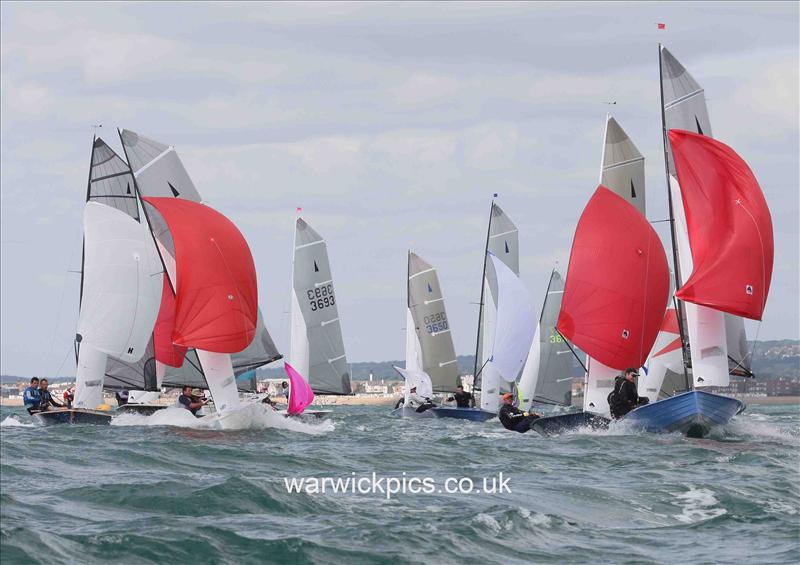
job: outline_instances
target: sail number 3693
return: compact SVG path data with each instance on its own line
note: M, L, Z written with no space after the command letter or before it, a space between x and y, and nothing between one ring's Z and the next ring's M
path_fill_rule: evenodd
M333 292L332 284L327 284L313 289L307 290L307 296L311 311L315 311L335 305L335 300Z

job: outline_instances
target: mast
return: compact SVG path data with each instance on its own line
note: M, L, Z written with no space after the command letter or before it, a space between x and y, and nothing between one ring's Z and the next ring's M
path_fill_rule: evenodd
M662 46L659 42L658 48L660 101L662 128L662 136L666 181L668 193L670 231L672 248L675 292L681 287L678 258L672 197L672 190L669 171L668 141L665 115L662 62ZM686 364L687 354L687 343L683 323L684 316L681 302L674 298L682 351L684 377L687 391L692 389Z
M477 326L476 349L474 361L473 384L473 391L476 390L476 385L478 381L479 372L478 365L478 358L481 342L481 326L485 294L485 278L488 254L488 248L491 230L492 217L494 208L494 197L491 203L489 220L488 224L485 249L484 250L484 258L482 275L481 280L481 291L479 305L479 314Z
M93 134L92 147L90 157L89 174L88 172L86 198L85 202L89 201L91 194L92 171L94 158L95 144L97 138L96 133ZM85 236L82 240L82 247L81 270L80 268L81 276L79 302L79 310L82 303L84 280L85 247Z

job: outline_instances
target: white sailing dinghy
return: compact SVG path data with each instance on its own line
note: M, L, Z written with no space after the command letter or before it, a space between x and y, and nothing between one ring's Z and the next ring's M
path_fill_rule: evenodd
M430 396L433 392L454 393L459 384L458 367L452 337L441 288L435 268L413 252L408 251L407 285L407 308L405 371L395 367L405 379L403 406L395 408L393 414L406 417L432 417L432 411L417 412L408 405L411 388L417 388L418 395L424 398L430 382Z
M238 393L234 394L233 387L242 392L256 392L255 368L282 358L264 324L261 312L257 310L255 336L244 349L231 354L198 350L198 348L176 345L172 339L177 304L175 292L175 250L172 235L159 213L150 218L151 229L166 268L162 305L154 334L157 381L157 388L189 386L213 391L208 376L208 372L220 372L214 379L227 383L225 396L229 406L239 406ZM121 130L120 138L138 189L142 197L162 197L201 203L201 198L174 148L127 130ZM132 392L130 402L124 408L130 410L147 411L163 406L148 404L147 396ZM220 404L215 401L218 410Z
M44 424L70 423L108 424L112 417L103 401L103 389L129 385L144 387L154 381L153 351L151 340L161 298L161 277L162 266L143 216L128 167L101 139L94 139L84 215L84 250L81 277L80 311L76 337L77 366L75 398L71 409L54 409L36 414L37 419Z

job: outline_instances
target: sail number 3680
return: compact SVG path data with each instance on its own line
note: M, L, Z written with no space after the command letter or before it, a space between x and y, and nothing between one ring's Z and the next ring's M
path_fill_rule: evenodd
M307 290L307 296L311 311L315 311L335 305L335 300L333 292L332 284L327 284L313 289Z
M450 329L444 312L429 315L425 316L423 321L427 332L432 334Z

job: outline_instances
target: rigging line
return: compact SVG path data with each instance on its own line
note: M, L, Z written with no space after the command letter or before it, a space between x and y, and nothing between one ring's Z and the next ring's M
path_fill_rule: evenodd
M70 353L73 349L73 344L70 344L64 357L61 362L61 363L56 371L53 375L53 378L58 377L60 372L63 367L63 366L70 354Z
M588 370L584 364L576 353L571 345L565 336L559 331L557 327L552 328L561 336L564 342L569 348L575 358L583 369L588 376Z

